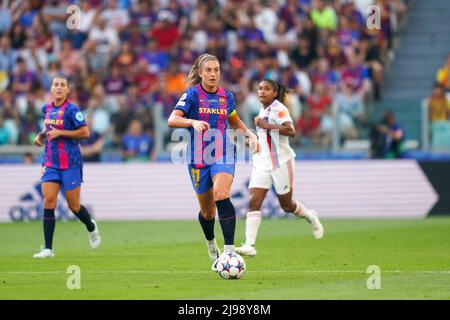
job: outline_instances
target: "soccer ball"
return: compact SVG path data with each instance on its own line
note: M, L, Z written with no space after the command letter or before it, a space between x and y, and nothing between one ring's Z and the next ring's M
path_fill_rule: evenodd
M227 279L239 279L244 276L246 271L246 267L244 259L239 254L235 253L226 253L221 255L217 263L216 268L217 266L217 271L222 278Z

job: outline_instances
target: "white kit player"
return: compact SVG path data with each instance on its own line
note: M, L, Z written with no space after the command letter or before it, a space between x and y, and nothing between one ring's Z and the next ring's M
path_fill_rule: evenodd
M255 247L257 234L262 218L261 207L267 192L273 185L277 194L281 208L285 211L307 220L312 226L313 234L316 239L322 239L324 231L322 225L315 211L307 208L300 202L292 199L294 182L295 153L289 144L289 137L295 136L295 128L288 109L283 103L286 96L286 87L274 80L265 79L260 84L258 90L258 97L263 106L260 111L259 116L254 119L261 148L261 153L253 155L253 167L249 187L250 194L249 205L249 211L246 218L246 243L240 247L236 248L236 252L243 255L253 256L257 254Z

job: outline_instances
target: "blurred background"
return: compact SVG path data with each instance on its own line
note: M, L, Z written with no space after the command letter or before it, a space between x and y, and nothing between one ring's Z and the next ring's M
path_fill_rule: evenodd
M235 94L238 113L248 126L254 128L253 119L260 107L255 88L262 78L276 79L289 87L288 103L297 131L293 144L300 159L343 159L388 158L449 159L450 141L450 1L440 0L277 0L112 0L56 1L46 0L14 1L2 0L0 15L0 163L39 162L41 150L31 145L42 124L41 106L49 100L49 91L52 78L59 75L70 79L70 99L84 110L93 133L90 139L81 144L85 161L150 161L170 159L171 142L166 120L185 87L185 78L197 56L205 52L219 56L222 68L222 85ZM379 29L369 29L365 23L376 12L368 10L370 4L380 7ZM404 134L396 140L389 137L388 130L402 128ZM67 8L74 3L80 8L76 16Z

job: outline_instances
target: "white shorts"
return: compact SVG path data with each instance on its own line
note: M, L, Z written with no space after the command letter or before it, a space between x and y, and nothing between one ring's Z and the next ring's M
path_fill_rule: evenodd
M274 170L266 170L260 169L254 166L251 175L249 186L249 188L255 188L270 189L274 185L275 190L278 195L288 194L293 189L294 181L294 175L295 161L292 159L283 164L278 168Z

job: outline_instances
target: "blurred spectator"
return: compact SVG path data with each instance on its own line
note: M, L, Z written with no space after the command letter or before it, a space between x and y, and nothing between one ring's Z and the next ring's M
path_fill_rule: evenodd
M329 103L321 116L317 116L317 105L307 106L307 101L321 101L318 91L324 90L328 99L354 105L355 91L365 101L373 96L377 98L389 52L398 23L407 10L403 0L374 0L383 7L381 31L365 29L360 1L342 0L241 0L165 0L161 1L139 0L80 0L77 4L81 7L80 30L68 30L66 8L74 1L11 1L3 0L0 10L0 92L5 91L10 101L0 100L11 143L28 143L27 137L33 123L31 109L39 110L41 104L47 100L52 79L56 76L65 75L71 78L71 99L93 116L93 128L103 135L106 148L119 146L132 118L140 118L145 131L158 130L158 137L162 136L159 124L170 110L173 96L179 97L185 90L184 80L197 56L207 51L218 56L221 61L222 86L234 92L238 111L245 122L261 107L250 88L266 77L280 81L289 87L289 102L294 122L313 122L322 121L322 130L330 116ZM437 79L448 88L448 66L438 72ZM350 81L353 85L351 99L341 81ZM323 129L322 135L309 133L318 144L323 135ZM359 122L353 117L357 129ZM159 104L164 112L159 114Z
M436 76L436 81L445 88L446 92L450 94L450 54L449 54L445 65L437 71Z
M33 84L35 82L36 78L34 73L26 69L25 61L21 58L18 58L17 61L16 69L13 74L12 81L12 89L14 94L18 96L19 95L24 95L30 92Z
M48 55L45 49L37 47L36 39L30 37L26 42L25 49L21 50L19 54L21 58L25 61L26 69L32 72L36 72L41 69L46 70L48 63Z
M336 30L337 24L337 18L336 13L332 6L331 6L329 1L323 0L318 0L314 2L316 3L315 8L311 12L311 17L315 25L320 29Z
M433 88L432 95L428 98L429 118L430 122L442 121L446 121L450 119L450 100L446 96L444 88L442 85L436 84Z
M105 67L109 64L110 59L118 50L120 45L120 41L117 30L107 25L105 20L102 16L98 16L96 20L96 24L93 29L90 30L88 38L95 42L95 52L102 62L101 66Z
M111 119L112 131L113 134L112 139L115 145L120 145L122 136L124 135L129 126L129 125L133 118L133 109L129 107L127 97L122 95L123 96L119 96L119 109L117 113L113 114Z
M34 162L34 157L32 153L30 152L25 152L22 157L22 163L25 164L34 164L35 160Z
M5 126L5 122L2 114L0 111L0 145L10 144L10 133L9 129Z
M320 142L320 135L319 131L320 127L320 118L314 116L312 111L310 107L306 106L302 111L301 117L297 120L296 127L297 131L296 132L296 141L303 145L312 143L317 146Z
M371 158L394 159L401 158L403 154L404 148L403 144L405 137L404 130L400 124L396 122L393 112L388 111L380 123L373 126L370 134L371 140L371 150L370 152Z
M304 70L310 67L317 57L316 51L311 45L310 39L306 36L302 35L299 40L298 45L291 53L291 57L292 61L296 64L299 69Z
M81 56L79 52L73 48L70 40L64 40L61 45L61 49L59 53L58 60L60 63L60 67L62 72L64 76L70 79L73 76L80 70L81 66Z
M347 139L355 139L358 135L355 122L361 124L365 122L364 111L364 107L363 102L360 96L354 92L354 88L351 84L347 83L343 83L343 87L342 91L338 93L335 97L334 103L336 107L338 114L338 121L339 129L341 136L342 140Z
M15 64L18 57L18 53L15 49L11 48L11 42L9 38L10 37L4 36L0 38L0 71L6 71L8 75L11 75L14 69Z
M175 18L171 12L166 10L163 10L158 13L157 19L158 18L157 22L153 28L149 32L149 37L156 40L157 48L170 52L173 47L179 40L180 35L176 26L174 23L175 22Z
M360 56L353 52L348 55L348 67L346 67L342 73L341 77L341 81L352 85L356 93L363 99L367 98L367 96L371 88L371 85L369 71L362 63Z
M102 11L102 15L109 27L111 27L115 29L119 32L128 25L130 20L128 11L126 9L118 7L117 0L108 0L106 9Z
M140 160L156 160L156 154L154 148L154 144L153 137L149 134L143 132L143 125L139 119L135 119L131 121L128 129L128 133L123 137L122 142L121 149L123 158L125 161Z
M80 149L83 161L88 162L101 162L101 156L105 142L105 140L102 135L93 129L93 117L87 115L86 120L90 133L89 139L80 140Z

